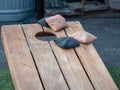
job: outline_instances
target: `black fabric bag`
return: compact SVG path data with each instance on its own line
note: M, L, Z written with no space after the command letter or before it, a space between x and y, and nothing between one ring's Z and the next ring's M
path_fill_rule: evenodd
M53 41L59 46L59 47L67 49L76 47L80 45L80 42L71 37L60 37L62 38L58 38Z
M43 26L48 27L49 27L49 26L45 20L45 18L48 18L46 17L43 18L39 20L38 21L37 23Z

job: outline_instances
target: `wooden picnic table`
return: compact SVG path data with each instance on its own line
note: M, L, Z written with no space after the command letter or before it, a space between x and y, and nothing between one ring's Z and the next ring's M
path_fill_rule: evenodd
M62 37L68 35L70 35L75 32L79 31L84 30L81 25L78 21L73 21L75 22L66 22L68 23L68 27L58 32L53 32L50 28L42 27L41 25L37 24L32 24L12 25L6 25L2 27L2 39L7 59L12 77L13 82L16 90L118 90L118 89L106 68L100 57L94 47L92 43L88 44L82 44L78 47L69 49L63 49L57 46L54 42L55 41L45 41L39 40L35 37L37 33L43 32L45 33L47 32L55 34L58 37Z

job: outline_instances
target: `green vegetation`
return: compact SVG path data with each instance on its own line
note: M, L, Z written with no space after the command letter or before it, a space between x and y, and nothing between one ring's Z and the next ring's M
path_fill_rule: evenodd
M108 67L108 69L111 75L119 89L120 89L120 65L119 67L115 67L114 65L114 67L112 66L110 67Z
M9 70L0 70L0 90L14 90L14 89L11 77Z
M11 77L9 70L0 70L0 90L14 90L14 88ZM120 66L118 67L107 67L111 75L118 87L120 90Z

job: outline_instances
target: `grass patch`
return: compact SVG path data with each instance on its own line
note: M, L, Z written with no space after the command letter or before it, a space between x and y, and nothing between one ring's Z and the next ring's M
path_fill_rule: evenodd
M14 88L11 77L9 70L0 70L0 90L14 90Z
M0 70L0 90L14 90L14 88L11 77L9 70ZM118 67L107 67L111 75L119 89L120 89L120 66Z
M115 66L113 67L112 65L111 67L107 67L109 72L110 72L111 75L119 89L120 89L120 66L116 67Z

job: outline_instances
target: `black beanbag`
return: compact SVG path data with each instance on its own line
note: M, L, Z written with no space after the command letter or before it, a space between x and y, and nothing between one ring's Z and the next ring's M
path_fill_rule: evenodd
M37 23L43 26L48 27L49 27L49 26L46 21L46 20L44 19L48 17L45 17L39 20L38 21Z
M58 38L53 41L59 46L59 47L67 49L76 47L80 45L80 42L71 37L60 37L62 38Z

